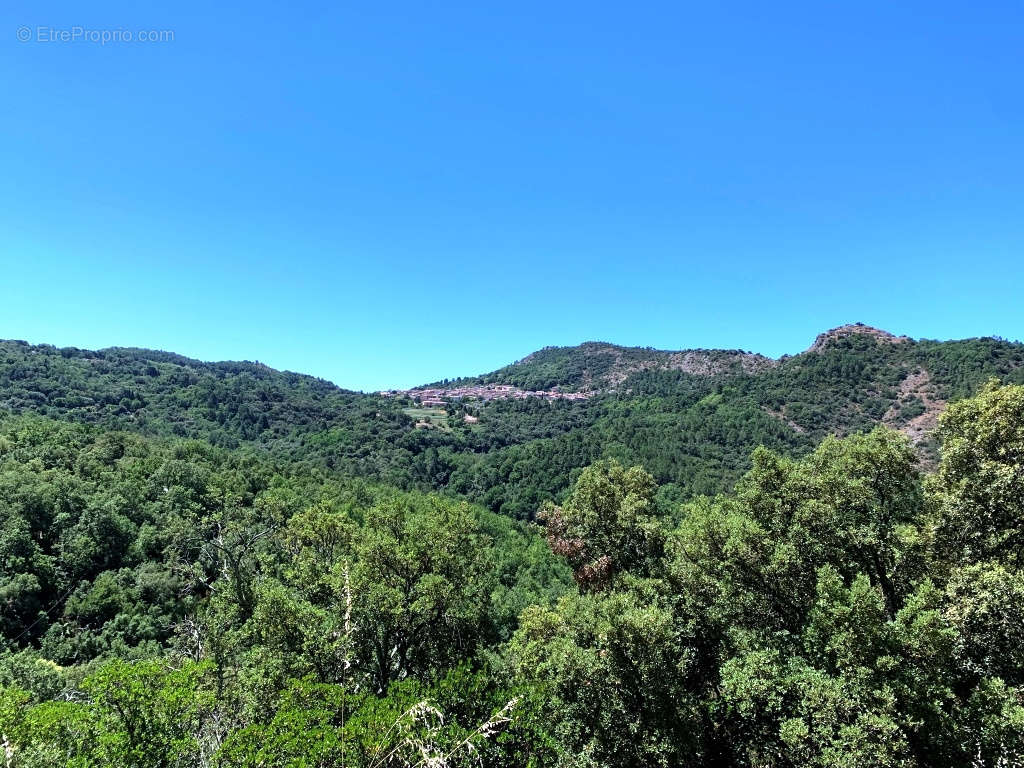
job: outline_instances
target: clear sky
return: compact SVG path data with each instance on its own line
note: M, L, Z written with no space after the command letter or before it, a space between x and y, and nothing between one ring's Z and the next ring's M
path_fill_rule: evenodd
M725 347L776 355L804 350L821 330L855 320L916 337L1024 336L1024 10L1019 2L504 2L65 2L8 0L0 11L0 337L82 347L147 346L205 359L253 359L368 390L489 371L543 346L595 339L662 348ZM164 38L140 43L141 29Z

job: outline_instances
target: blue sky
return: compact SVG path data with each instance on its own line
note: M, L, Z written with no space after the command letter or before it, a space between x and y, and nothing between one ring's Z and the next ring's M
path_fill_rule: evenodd
M16 2L0 9L0 337L92 348L115 345L158 347L205 359L248 359L324 377L351 388L378 389L491 370L542 346L596 339L643 346L744 348L772 355L801 351L825 328L857 320L915 337L1024 336L1024 12L1018 3L871 2L845 3L274 3ZM174 40L143 43L53 39L76 28L98 31L170 30Z

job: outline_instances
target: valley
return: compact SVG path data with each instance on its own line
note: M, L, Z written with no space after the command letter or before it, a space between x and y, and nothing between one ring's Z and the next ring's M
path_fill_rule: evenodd
M353 393L322 380L247 362L206 363L166 352L120 348L93 351L0 341L0 731L9 768L73 765L319 766L393 768L426 765L512 767L754 766L769 749L777 766L890 765L945 768L1022 753L1024 667L1020 657L1024 402L1024 345L999 339L917 341L854 324L821 334L807 352L774 360L740 351L662 351L592 343L544 350L490 374L385 393Z

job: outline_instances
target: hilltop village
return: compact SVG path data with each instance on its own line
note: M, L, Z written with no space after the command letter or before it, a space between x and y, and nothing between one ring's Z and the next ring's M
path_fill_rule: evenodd
M382 391L378 394L385 397L406 396L423 406L440 407L453 400L471 400L488 401L500 399L514 399L543 398L549 400L584 400L590 397L592 393L580 392L563 392L556 390L523 390L512 385L490 384L458 387L424 387L405 390L394 390Z

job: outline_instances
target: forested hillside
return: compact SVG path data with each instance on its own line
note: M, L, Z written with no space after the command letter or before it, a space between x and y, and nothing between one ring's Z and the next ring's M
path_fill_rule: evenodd
M79 2L22 2L6 24L0 184L0 498L0 768L1024 768L1024 160L1021 46L1024 3L781 3Z
M553 495L542 504L534 527L455 498L390 488L321 465L193 439L158 437L31 414L0 417L0 739L9 768L53 766L553 766L773 766L1013 766L1024 762L1024 504L1024 388L991 381L978 395L950 405L937 430L941 461L926 473L908 436L884 426L840 438L829 436L797 458L759 447L733 492L678 502L646 468L602 459L579 473L564 499ZM690 398L730 397L728 388Z
M706 375L758 371L772 366L775 362L763 356L738 350L686 350L677 352L635 347L626 347L600 342L588 342L575 347L546 347L517 362L485 375L459 380L459 383L507 383L531 390L558 388L569 391L610 389L619 385L633 372L644 370L673 370Z
M311 467L321 467L410 490L449 492L515 518L530 519L544 500L563 497L580 469L603 457L645 466L662 486L661 498L673 501L728 490L748 467L751 451L761 444L790 457L806 454L827 434L847 434L883 423L908 433L927 462L935 463L935 447L929 436L944 405L976 392L987 379L1024 383L1024 345L992 338L945 342L915 341L854 324L821 335L807 352L775 361L745 352L696 350L668 352L594 344L543 350L516 364L475 380L516 385L524 389L593 386L593 396L584 401L540 400L451 401L439 423L422 421L410 400L349 392L324 381L251 363L205 363L165 353L127 348L91 352L0 341L0 409L15 414L30 413L156 436L187 437Z

